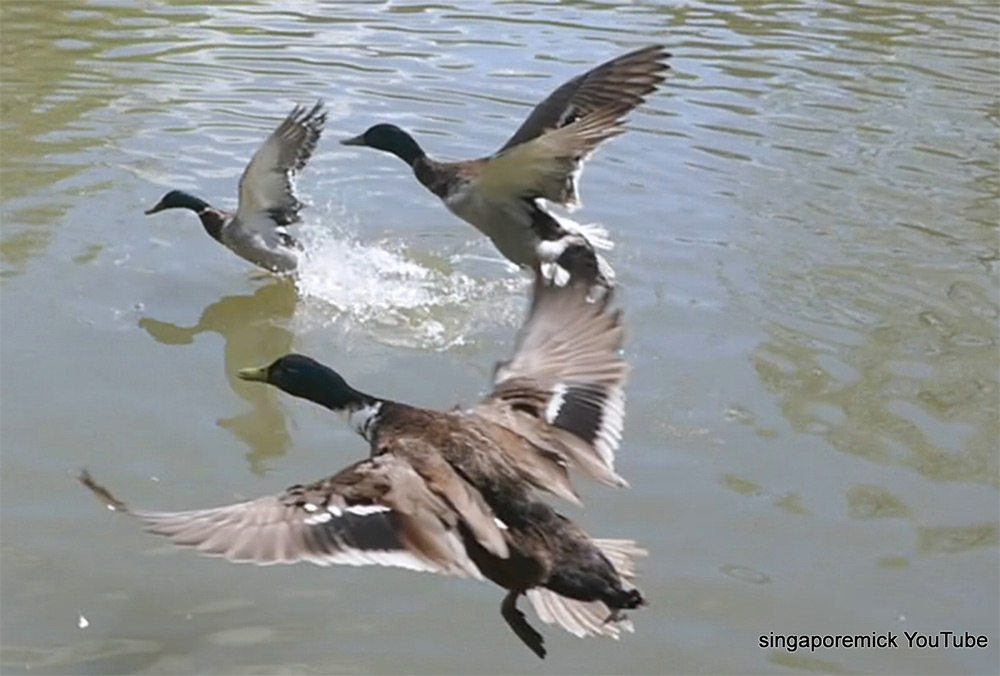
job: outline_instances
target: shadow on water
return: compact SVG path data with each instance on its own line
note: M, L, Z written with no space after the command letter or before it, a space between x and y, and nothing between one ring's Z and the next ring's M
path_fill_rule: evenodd
M140 319L139 326L158 342L165 345L188 345L205 332L217 333L225 340L223 369L230 389L250 405L250 410L240 415L219 419L218 424L231 432L250 448L247 459L253 472L260 475L267 470L266 460L287 454L291 441L284 414L272 389L237 379L236 370L260 362L260 355L280 355L292 351L293 333L282 325L282 320L291 320L298 302L294 284L282 278L263 286L250 295L227 296L207 306L196 324L188 327L147 317Z

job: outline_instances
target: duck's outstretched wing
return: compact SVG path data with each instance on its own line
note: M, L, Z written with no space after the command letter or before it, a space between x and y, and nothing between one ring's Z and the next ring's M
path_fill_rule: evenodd
M671 56L663 46L656 45L635 50L604 63L566 82L535 107L525 121L498 152L502 152L569 124L598 110L613 109L618 111L618 118L623 117L640 104L664 79L669 67L667 61Z
M528 317L518 336L515 350L511 360L496 365L493 391L472 412L523 437L545 457L553 457L582 470L603 483L620 486L628 484L614 472L614 455L622 436L627 366L621 353L624 335L620 311L612 308L610 291L597 301L588 300L588 284L572 283L560 288L536 279L531 307Z
M307 485L295 485L282 493L217 508L175 512L132 511L84 472L78 478L112 509L125 512L143 521L148 532L168 537L175 545L195 548L200 554L262 565L306 561L320 565L380 565L480 579L482 574L466 553L460 529L461 518L445 497L436 493L406 459L384 454L355 463L332 477Z
M480 166L474 181L476 188L486 200L501 201L542 198L556 203L574 207L577 203L575 184L582 165L600 143L623 132L621 117L617 109L609 108L596 111L565 126L560 127L526 142L507 149L490 158Z
M246 228L264 233L299 221L299 211L302 206L294 191L294 177L304 168L314 151L324 127L326 116L323 102L319 101L311 108L296 106L256 152L241 177L239 185L239 204L235 218Z

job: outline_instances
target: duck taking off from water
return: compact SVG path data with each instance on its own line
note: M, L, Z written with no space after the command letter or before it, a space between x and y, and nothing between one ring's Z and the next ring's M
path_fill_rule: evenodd
M585 161L601 142L622 133L624 118L664 81L670 56L662 46L651 46L622 55L566 82L536 106L515 134L492 156L474 160L444 163L430 158L410 134L392 124L376 124L359 136L341 141L343 145L366 146L394 154L410 166L419 182L443 201L447 208L491 239L502 255L519 266L536 269L556 263L556 279L578 273L606 286L612 283L614 272L595 250L612 248L607 233L600 225L581 225L548 209L549 202L572 210L580 205L578 182ZM584 255L566 253L582 248Z
M539 498L538 488L578 502L567 471L576 467L607 484L625 485L612 466L622 431L626 366L620 354L623 331L619 312L609 307L610 292L596 302L587 302L589 286L572 280L565 287L536 283L532 307L511 359L496 366L492 393L472 408L435 412L357 391L333 370L303 355L285 355L267 366L240 370L241 379L265 382L344 415L370 446L370 457L316 483L293 486L279 494L217 508L175 512L131 511L85 473L80 479L108 505L139 518L149 531L206 555L262 565L306 561L318 564L383 565L492 581L509 591L501 606L502 615L521 640L541 658L545 653L542 636L529 625L515 603L525 593L543 622L557 624L576 635L617 637L632 626L622 612L645 604L642 594L631 585L636 557L646 554L630 540L595 540Z
M301 247L285 227L300 222L299 212L303 205L295 194L293 180L308 162L322 133L326 118L323 102L319 101L311 108L296 106L256 152L239 180L239 203L235 212L214 208L206 201L180 190L171 190L153 207L144 212L148 215L175 208L187 208L197 213L206 232L213 238L243 258L272 272L289 273L297 269Z

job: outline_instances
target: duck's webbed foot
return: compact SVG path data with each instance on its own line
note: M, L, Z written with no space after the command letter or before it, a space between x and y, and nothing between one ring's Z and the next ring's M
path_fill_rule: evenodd
M628 619L627 615L620 609L613 609L604 621L605 624L618 622L623 621Z
M544 646L544 640L541 634L531 627L526 620L524 613L517 608L517 599L523 592L519 590L511 590L501 603L501 612L503 617L514 632L538 657L544 659L547 652Z

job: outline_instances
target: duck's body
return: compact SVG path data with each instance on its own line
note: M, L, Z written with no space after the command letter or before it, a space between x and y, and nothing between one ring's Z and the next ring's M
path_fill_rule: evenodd
M170 191L153 207L146 211L146 215L173 208L183 208L195 211L208 235L241 257L272 272L287 273L297 270L302 246L287 232L287 226L300 222L299 212L303 206L294 193L293 178L307 165L321 134L326 118L322 102L318 102L310 109L296 107L267 139L251 160L240 179L238 208L234 211L218 209L202 199L179 190Z
M573 209L579 206L578 180L584 163L600 142L622 133L623 118L664 80L668 55L661 46L640 49L607 62L562 85L532 111L527 120L495 154L480 159L458 162L443 162L431 159L408 133L390 124L377 124L360 135L341 143L372 147L396 155L410 166L419 182L442 200L449 210L490 238L504 257L520 266L537 270L554 263L568 273L589 276L608 286L613 278L613 270L594 250L611 248L605 229L595 225L582 225L555 213L548 207L553 204ZM574 253L566 257L568 251L583 249L584 255Z
M595 250L611 248L604 230L596 226L583 226L569 219L561 218L548 209L541 198L523 198L517 203L504 198L494 199L478 189L474 177L457 183L456 188L442 199L451 212L474 227L489 238L500 253L510 261L523 268L534 269L548 263L557 263L569 273L584 273L595 277L598 281L609 285L615 275L610 266ZM594 269L589 272L574 269L561 257L566 250L575 247L586 249L592 256Z
M182 200L191 204L182 206L195 211L208 235L244 259L270 271L278 273L293 272L297 267L302 245L281 226L269 226L259 229L250 228L235 212L216 208L198 198L178 191L167 194L169 204ZM152 209L146 213L156 213Z
M418 182L441 199L449 211L474 227L491 240L504 257L521 267L534 268L539 264L539 246L544 242L557 242L567 237L571 233L550 215L538 201L530 197L519 200L494 199L485 191L477 188L477 179L488 166L489 159L460 162L441 162L421 154L411 165Z
M619 353L623 336L618 313L609 307L610 295L595 303L586 302L588 288L580 283L561 288L536 283L531 313L521 332L513 359L497 366L493 392L476 407L443 412L419 408L355 391L339 374L305 356L287 355L268 366L240 371L242 379L263 381L345 415L370 446L371 456L320 482L292 487L281 494L216 509L170 513L133 512L153 531L207 554L262 564L306 560L316 563L377 564L490 580L508 590L501 613L520 638L539 656L544 656L543 642L515 606L519 596L526 593L544 622L555 622L579 636L600 635L615 637L631 626L620 612L644 604L643 596L630 585L634 557L643 554L631 541L594 540L538 497L542 489L578 502L567 472L572 465L608 484L624 485L613 469L613 455L622 431L625 366ZM84 481L114 507L126 508L88 478Z

